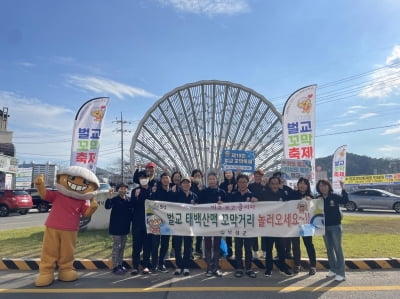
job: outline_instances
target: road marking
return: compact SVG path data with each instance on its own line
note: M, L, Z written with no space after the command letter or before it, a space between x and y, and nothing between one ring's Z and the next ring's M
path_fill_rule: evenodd
M63 288L57 289L29 288L31 289L11 289L1 288L0 293L58 293L135 293L143 293L166 292L244 292L278 292L282 293L299 292L340 292L363 291L400 291L400 286L351 286L319 287L293 286L291 287L189 287L145 288L79 288L67 289Z

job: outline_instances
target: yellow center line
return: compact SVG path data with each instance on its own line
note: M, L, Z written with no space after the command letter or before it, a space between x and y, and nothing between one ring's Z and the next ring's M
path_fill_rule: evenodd
M400 286L348 286L322 287L293 286L289 287L180 287L146 288L80 288L68 289L64 288L56 289L32 288L22 289L12 289L0 288L0 293L141 293L164 292L240 292L279 292L283 293L296 292L339 292L362 291L400 291Z

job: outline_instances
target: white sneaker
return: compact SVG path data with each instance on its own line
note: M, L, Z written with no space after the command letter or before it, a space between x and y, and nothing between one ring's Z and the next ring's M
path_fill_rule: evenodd
M327 274L326 277L328 278L332 278L336 276L336 272L335 274L334 272L330 270Z
M190 273L189 269L186 269L186 267L183 271L183 275L185 276L189 276L190 274Z
M345 277L340 275L336 275L334 280L338 282L341 282L346 280L346 278Z

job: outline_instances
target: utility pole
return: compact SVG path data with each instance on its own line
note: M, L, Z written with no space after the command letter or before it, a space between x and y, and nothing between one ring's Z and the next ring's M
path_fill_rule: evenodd
M130 124L130 122L126 121L123 120L122 111L121 113L120 120L116 120L115 123L120 124L120 129L117 129L114 131L122 133L121 134L121 177L122 183L125 183L124 166L124 149L123 134L127 132L131 132L129 130L125 130L124 128L124 124Z

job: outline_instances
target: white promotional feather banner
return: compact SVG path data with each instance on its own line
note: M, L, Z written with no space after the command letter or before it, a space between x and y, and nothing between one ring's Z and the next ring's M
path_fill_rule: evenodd
M89 169L95 173L98 159L98 155L103 124L109 99L108 97L101 97L92 99L83 104L77 113L75 118L72 141L70 165L72 166L77 165Z
M346 176L346 156L347 146L345 145L341 145L343 146L338 147L334 153L333 157L332 170L332 187L334 191L334 192L339 193L341 192L340 182L343 181L344 183Z
M316 85L310 85L294 92L288 99L285 104L283 111L283 132L284 158L289 159L307 160L311 161L311 185L315 186L315 143L316 121L315 116L316 94Z

